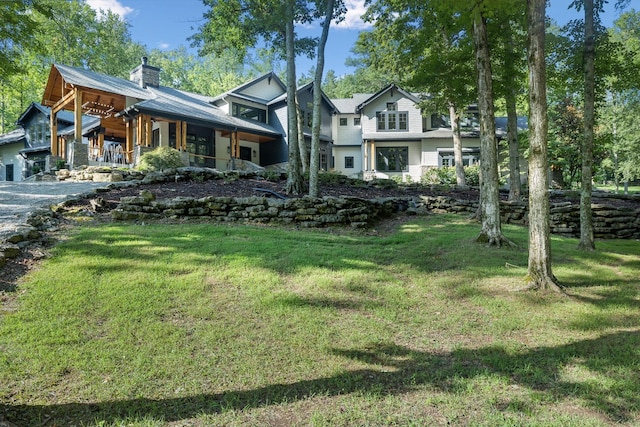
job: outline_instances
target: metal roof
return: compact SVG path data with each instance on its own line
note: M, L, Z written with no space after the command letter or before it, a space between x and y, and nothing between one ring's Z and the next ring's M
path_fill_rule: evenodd
M23 128L19 128L14 130L0 136L0 146L14 143L19 142L25 138L25 132Z
M66 82L78 86L100 90L107 92L139 99L148 99L151 95L149 91L144 88L140 87L137 83L127 80L94 72L89 70L58 64L53 64Z

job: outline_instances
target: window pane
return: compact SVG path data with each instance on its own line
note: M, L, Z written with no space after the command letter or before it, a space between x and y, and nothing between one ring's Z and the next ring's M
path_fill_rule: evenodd
M376 169L380 171L401 171L406 170L408 163L408 147L383 147L377 149L376 164L377 162Z
M395 130L396 128L396 123L397 115L395 114L388 114L388 130Z
M386 106L387 111L396 111L397 104L395 103L387 103Z
M360 117L355 117L354 120L354 126L360 126L361 122L361 121Z
M340 126L346 126L347 124L347 118L340 118Z
M346 156L345 159L345 168L354 168L354 157L352 156Z
M385 130L386 128L385 119L386 115L385 114L381 112L377 112L376 114L377 122L377 130Z
M407 130L408 128L408 114L405 112L401 113L399 113L399 130Z

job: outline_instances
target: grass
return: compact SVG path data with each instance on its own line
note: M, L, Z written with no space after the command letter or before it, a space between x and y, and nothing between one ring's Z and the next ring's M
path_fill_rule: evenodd
M54 250L54 255L20 284L17 310L0 316L0 416L18 425L157 426L310 425L314 426L391 425L499 425L566 426L637 425L640 421L640 246L637 241L598 241L596 253L577 252L577 240L553 237L554 274L567 286L570 297L534 292L514 292L525 283L527 250L492 249L472 243L479 226L454 215L433 215L405 224L388 236L219 225L124 225L82 226ZM527 240L526 229L505 225L504 234L525 248Z
M597 184L593 187L602 191L606 191L616 193L616 186L612 184ZM628 194L640 194L640 186L636 185L628 185ZM621 183L618 188L617 194L624 194L624 187Z

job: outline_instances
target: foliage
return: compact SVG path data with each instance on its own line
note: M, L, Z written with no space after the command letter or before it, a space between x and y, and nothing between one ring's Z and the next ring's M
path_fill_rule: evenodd
M425 171L421 178L420 182L424 185L437 185L454 186L457 184L455 167L441 167L437 168L430 168ZM480 169L478 165L471 166L465 166L464 169L465 177L467 185L472 186L479 186L479 173Z
M596 253L575 251L576 240L556 237L552 241L559 279L570 287L571 299L543 293L513 292L522 285L527 263L527 252L477 247L472 243L478 225L459 216L429 215L404 224L388 234L379 229L366 233L343 230L320 231L198 224L141 224L82 227L54 248L51 256L19 286L17 303L5 305L12 293L4 293L0 324L0 409L6 423L64 425L157 427L171 425L268 425L279 419L296 425L427 425L431 424L572 426L635 425L640 419L640 345L637 283L640 249L636 241L603 241ZM527 228L506 226L514 241L526 247Z
M185 166L181 152L171 147L158 147L153 150L145 153L141 156L140 163L137 168L142 171L159 171L177 168Z
M145 48L131 39L128 24L117 15L109 11L97 13L83 1L40 0L31 2L0 2L0 11L19 3L25 8L23 15L28 16L33 25L21 43L13 45L14 64L19 73L0 73L0 94L4 107L2 113L0 133L9 130L30 103L39 101L52 64L57 63L84 68L89 68L93 71L125 78L129 78L129 72L140 62L140 57L145 55ZM3 18L1 22L8 22L15 34L20 34L22 27L14 22Z

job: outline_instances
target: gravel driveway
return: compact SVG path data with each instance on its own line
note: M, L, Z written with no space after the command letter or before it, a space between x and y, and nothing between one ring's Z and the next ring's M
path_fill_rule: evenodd
M106 187L109 183L87 182L2 182L0 184L0 242L18 226L24 224L29 213L39 208L45 208L96 189Z

